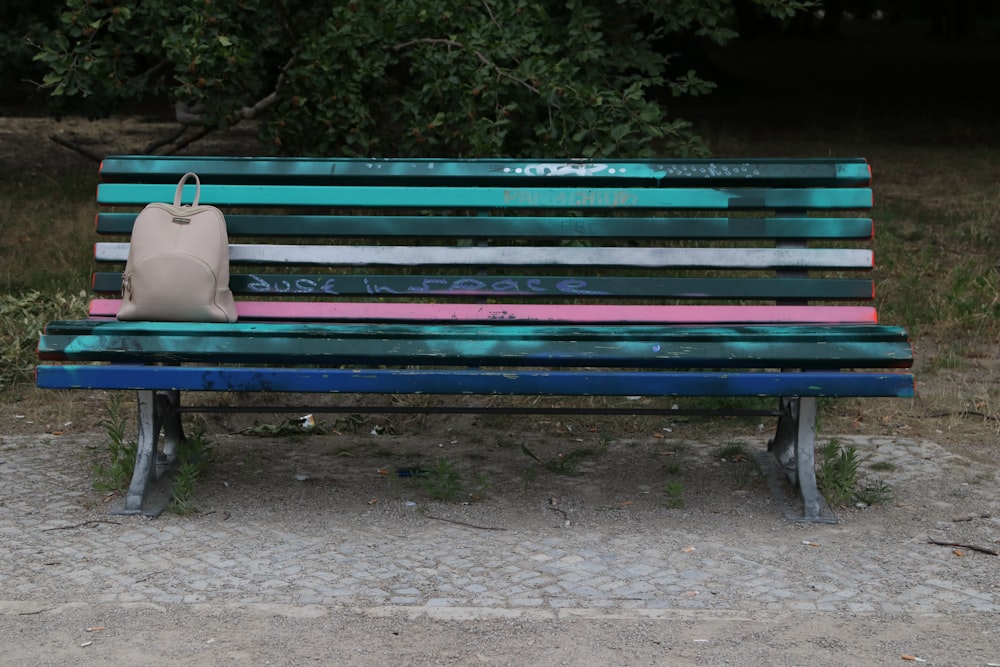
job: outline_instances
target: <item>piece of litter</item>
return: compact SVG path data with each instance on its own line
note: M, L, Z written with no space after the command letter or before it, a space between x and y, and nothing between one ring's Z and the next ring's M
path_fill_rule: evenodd
M926 660L916 656L904 654L900 656L902 660L924 663L927 661Z
M682 552L687 553L691 553L697 550L696 549L696 548L692 546L687 546L682 549Z
M814 547L818 547L821 545L820 544L810 541L803 541L802 544L808 546Z
M964 552L959 549L953 549L952 553L956 556L959 557L964 557Z
M296 474L294 477L296 481L303 482L304 482L310 479L308 475L300 474Z
M704 639L694 639L693 642L698 643L706 643L710 640Z
M88 641L81 644L80 645L81 648L90 646L94 643L92 641Z
M91 627L86 628L87 633L88 632L98 632L106 630L106 626L93 626Z
M313 428L316 424L315 419L313 414L309 414L299 418L302 428L307 429Z

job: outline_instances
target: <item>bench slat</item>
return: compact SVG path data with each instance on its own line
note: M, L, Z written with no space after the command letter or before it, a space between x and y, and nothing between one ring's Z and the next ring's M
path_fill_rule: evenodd
M576 299L589 296L622 299L775 300L786 299L871 301L874 296L874 282L869 279L797 278L682 278L538 276L479 274L475 276L430 274L398 275L377 274L353 275L260 273L256 274L230 274L230 286L234 294L265 296L283 295L297 297L335 295L346 297L377 295L381 297L469 297L492 298ZM99 294L121 294L122 274L118 272L95 272L92 290ZM115 314L102 307L101 314ZM334 307L339 308L344 302L335 302Z
M468 188L458 187L320 186L202 185L200 203L221 206L301 206L454 209L563 209L586 210L602 209L725 210L758 209L834 210L871 209L873 192L868 188L624 188L480 187ZM104 183L98 186L97 200L100 205L143 205L147 203L173 201L175 186L167 184L140 184ZM192 202L196 188L191 185L185 187L183 201Z
M234 294L266 296L282 295L300 297L331 295L346 297L377 295L383 297L500 297L543 298L547 300L599 296L623 299L655 298L663 299L734 300L838 300L869 301L874 297L874 281L864 279L754 278L662 278L489 275L384 275L262 274L231 274L230 286ZM92 290L99 294L120 294L123 285L120 272L95 272ZM107 315L106 306L101 308L100 314Z
M187 170L199 173L204 181L217 183L318 184L330 183L334 179L353 183L434 186L464 182L481 184L524 183L535 181L569 181L580 184L632 184L646 186L675 186L687 183L736 184L751 182L771 186L794 185L826 186L869 185L871 177L870 168L864 158L763 159L669 160L575 160L481 159L469 160L395 159L182 157L178 156L109 156L101 163L100 176L104 182L153 182L176 183Z
M689 342L673 346L656 339L617 341L549 341L543 346L536 341L484 338L479 340L394 338L386 339L356 338L319 340L299 337L235 340L231 338L207 339L200 337L140 337L102 335L67 337L51 336L39 350L39 357L49 361L51 345L65 350L65 361L101 361L117 363L193 363L198 364L251 363L293 365L319 364L330 366L350 365L513 366L567 367L572 366L644 368L710 368L733 369L760 368L904 368L910 366L911 350L908 343L839 343L830 341L803 343L752 342L736 340L707 343Z
M914 382L912 375L901 373L844 373L822 372L783 373L760 372L746 373L663 372L523 371L518 372L406 370L368 369L364 370L247 368L208 368L129 366L65 366L40 366L36 376L37 386L44 388L83 388L117 390L136 389L206 391L336 393L520 395L543 396L705 396L914 397Z
M768 248L649 248L496 246L492 247L420 246L304 245L230 244L230 262L237 264L274 264L360 266L512 266L613 267L747 269L839 269L870 270L873 265L873 253L870 249ZM95 259L99 262L123 262L127 260L129 243L104 242L95 245Z
M243 323L105 321L88 319L51 321L45 326L43 335L68 335L203 336L211 338L280 337L294 336L324 339L333 336L369 337L373 335L395 337L475 339L487 331L493 337L519 339L526 337L558 339L626 339L630 337L655 337L702 341L738 336L740 340L769 341L781 338L787 341L819 340L884 342L908 340L905 328L894 326L846 323L833 327L816 324L778 326L750 324L743 326L680 326L669 324L639 324L627 328L616 324L600 325L553 324L542 321L522 326L502 326L503 320L486 324L419 324L389 323L382 325L347 323L324 324L291 322L259 323Z
M817 218L795 217L771 218L659 218L436 216L336 216L234 214L226 216L229 236L324 238L353 237L530 238L576 238L734 240L807 239L847 239L866 240L872 238L873 224L871 218ZM95 225L99 234L130 234L137 213L99 213Z
M509 304L496 305L408 303L238 301L237 310L240 320L318 321L459 322L516 322L535 321L577 323L717 324L736 323L876 323L877 317L874 307L858 306L723 306L677 305L665 306ZM94 317L115 317L121 305L120 299L103 299L90 302L90 315Z
M710 327L610 326L438 325L395 325L333 324L324 326L245 324L227 328L172 325L139 326L133 323L98 324L91 333L58 334L47 329L37 349L40 358L108 362L319 364L334 366L345 364L394 365L591 366L667 368L834 368L907 367L913 354L908 342L889 336L890 331L880 327L844 326L837 336L813 327Z

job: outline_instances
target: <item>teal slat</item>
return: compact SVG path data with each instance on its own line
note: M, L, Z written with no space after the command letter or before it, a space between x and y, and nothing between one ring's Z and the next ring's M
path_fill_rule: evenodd
M312 206L412 208L525 209L635 209L720 210L763 209L832 210L867 209L872 206L872 191L868 188L629 188L482 187L478 188L449 187L319 186L202 185L200 203L221 206ZM105 205L138 205L158 201L173 201L175 186L167 184L129 184L107 183L98 187L98 203ZM195 192L193 184L185 187L183 201L192 201Z
M63 349L65 359L81 361L188 363L234 363L354 365L434 365L638 367L657 368L871 368L908 367L911 354L909 343L820 341L811 343L765 342L734 340L707 343L685 342L675 344L655 338L644 340L516 340L485 337L474 340L419 338L325 338L237 338L172 337L80 336L64 339L48 335L38 354L45 358L52 347Z
M430 394L616 396L837 396L914 397L914 377L906 373L849 373L815 372L787 373L756 372L752 373L656 372L526 371L517 373L477 370L422 371L377 369L356 371L340 369L306 369L116 366L43 366L37 368L36 383L41 388L83 388L117 390L128 389L328 393L409 393Z
M879 342L908 340L906 330L901 327L869 324L853 324L830 327L822 325L753 325L731 326L665 325L597 325L519 324L499 326L500 323L432 325L418 324L286 323L126 322L91 320L61 320L47 323L44 334L79 335L172 336L253 338L294 336L317 338L380 335L393 337L473 339L484 335L517 339L529 338L574 339L626 339L630 337L670 338L679 341L708 341L729 338L756 341L842 340Z
M96 326L92 335L58 335L47 329L37 348L40 358L122 362L153 361L167 363L194 362L304 364L410 364L554 366L610 366L664 368L735 368L800 367L823 368L906 367L912 358L909 343L898 340L898 331L871 326L844 327L840 336L828 336L806 327L617 327L454 325L397 325L393 326L341 325L301 327L293 326L239 325L245 336L233 332L212 336L210 326L170 336L169 330L183 330L183 326L153 327L152 336L135 327L119 326Z

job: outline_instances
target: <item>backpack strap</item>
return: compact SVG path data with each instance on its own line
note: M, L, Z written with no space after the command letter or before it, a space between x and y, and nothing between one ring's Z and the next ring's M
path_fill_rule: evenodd
M200 180L196 173L188 172L181 177L176 189L173 204L175 206L180 206L184 183L190 178L194 179L196 187L194 199L191 206L197 206L200 199Z

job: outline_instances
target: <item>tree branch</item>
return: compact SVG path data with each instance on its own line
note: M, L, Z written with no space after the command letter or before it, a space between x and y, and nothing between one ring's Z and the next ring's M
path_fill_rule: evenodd
M182 141L170 142L173 143L169 150L163 152L164 155L172 155L185 148L191 144L201 139L212 132L214 128L206 127L199 127L196 132L192 133L189 137Z
M295 58L294 54L281 69L273 90L255 103L241 108L233 113L234 121L231 126L235 125L244 120L254 119L268 109L276 104L279 100L278 91L284 80L287 71L291 66ZM175 104L175 116L178 122L187 126L203 126L205 122L204 108L200 101L192 105L180 101Z
M49 139L60 145L68 148L95 162L99 163L103 160L103 156L97 154L76 143L57 135L50 135Z
M471 51L484 66L492 69L497 75L497 79L506 78L514 82L523 86L535 94L539 94L540 90L526 80L515 76L508 71L497 65L492 61L483 53L477 49L473 49L457 41L443 38L422 38L401 43L394 46L393 50L397 52L421 43L428 44L443 44L449 47L453 47Z
M187 130L187 126L182 125L171 135L153 141L143 149L143 154L151 155L159 148L165 145L172 144L180 139Z

